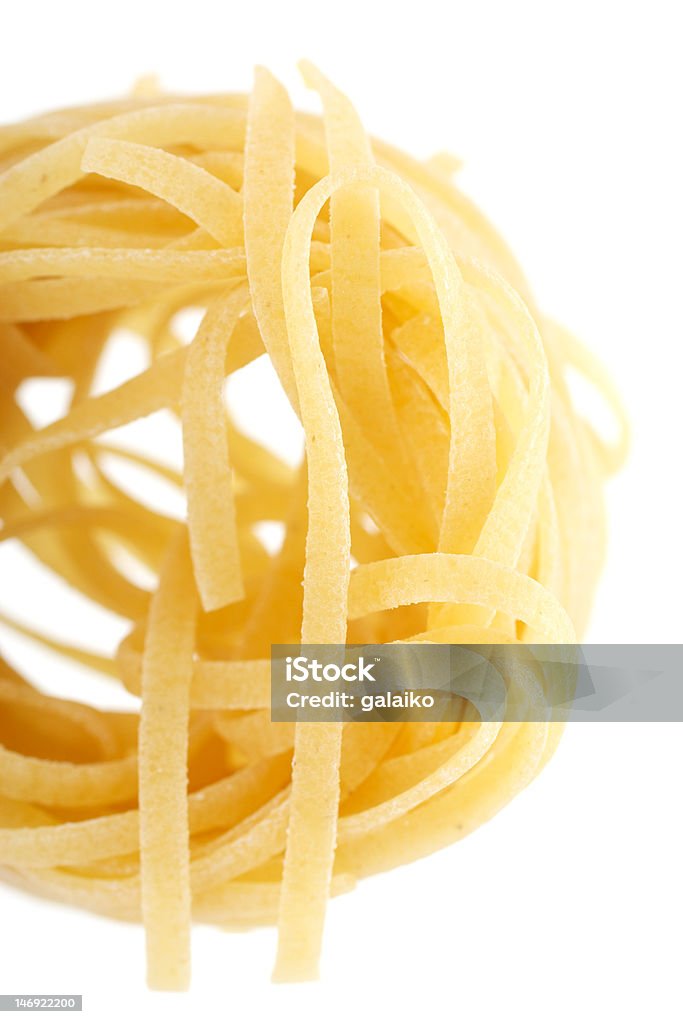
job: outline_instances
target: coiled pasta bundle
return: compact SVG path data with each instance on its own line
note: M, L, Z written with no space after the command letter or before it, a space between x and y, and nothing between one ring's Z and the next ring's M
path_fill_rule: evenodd
M270 644L416 641L446 643L572 642L584 630L603 553L602 483L625 456L626 426L608 377L567 332L540 315L508 247L451 181L453 166L444 156L422 163L366 135L351 103L309 63L303 74L322 102L322 117L293 112L286 90L266 71L258 68L250 96L146 96L49 113L0 132L0 349L2 353L1 540L16 539L72 588L130 622L130 633L110 657L69 646L42 629L4 621L56 652L111 676L140 699L140 715L110 712L45 695L5 661L0 682L0 867L9 882L110 916L145 921L150 985L183 988L189 981L190 918L234 927L279 922L278 979L315 976L327 899L360 878L427 854L467 834L493 814L538 772L558 742L559 726L545 722L280 724L269 721ZM261 357L269 360L304 430L305 456L294 468L238 428L224 399L224 382ZM165 408L183 427L183 474L148 456L116 447L106 433ZM143 472L183 487L188 513L182 522L129 495L107 472L111 452ZM121 326L146 339L147 368L106 393L92 393L95 372ZM71 380L74 394L67 415L36 429L17 395L22 382L43 375ZM608 444L574 409L566 380L573 367L603 391L620 424L619 438ZM206 311L193 340L185 345L175 329L178 312L197 305ZM264 520L283 523L285 541L273 554L256 529ZM121 551L143 563L158 582L148 591L128 573Z

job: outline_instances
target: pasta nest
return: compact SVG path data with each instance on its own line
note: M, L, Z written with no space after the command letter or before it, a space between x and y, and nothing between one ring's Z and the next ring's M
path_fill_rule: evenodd
M265 70L257 69L252 94L193 97L140 93L124 100L62 110L3 128L0 134L0 347L2 351L2 540L14 539L68 586L129 624L118 650L101 653L67 644L42 624L2 616L6 627L56 653L103 674L138 698L138 712L109 711L49 695L5 661L0 686L0 865L8 882L114 917L145 921L150 984L173 988L188 984L190 918L235 927L280 922L276 978L307 978L316 972L326 900L365 876L411 861L461 838L492 815L539 772L558 742L560 726L546 722L273 723L270 719L270 646L275 643L571 643L583 634L604 552L602 484L624 458L627 427L607 374L569 333L539 313L510 249L453 182L456 162L444 155L422 162L367 136L351 103L312 65L302 71L322 103L322 116L294 112L285 89ZM271 366L301 424L306 450L297 465L238 425L224 394L257 359ZM182 429L183 469L118 442L109 432L162 410ZM106 392L94 388L96 371L124 328L145 342L146 368ZM187 516L163 513L116 481L111 458L183 490ZM585 376L603 396L618 422L617 440L606 441L573 406L571 373ZM27 383L37 377L65 378L73 387L66 414L36 427ZM200 307L204 316L189 344L178 333L179 312ZM265 545L259 525L276 521L285 537L277 550ZM142 564L155 582L143 587L130 562Z

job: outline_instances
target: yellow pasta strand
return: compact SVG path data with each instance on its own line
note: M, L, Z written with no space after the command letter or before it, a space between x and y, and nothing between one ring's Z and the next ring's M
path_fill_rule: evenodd
M242 599L244 595L241 573L226 425L220 425L224 416L222 391L226 358L225 354L246 298L245 289L239 289L208 312L188 352L181 401L185 455L185 477L188 501L188 522L195 573L204 608L212 610Z
M149 984L155 988L187 988L190 978L190 930L189 837L187 798L187 741L189 717L189 691L195 628L196 602L184 530L174 539L161 574L159 588L151 603L142 667L142 703L139 746L140 861L142 914L146 928Z
M300 203L292 217L284 242L282 283L286 323L302 421L305 433L308 474L308 523L301 642L343 644L346 639L347 599L351 547L347 472L341 427L319 342L309 282L308 252L318 208L305 199ZM309 723L297 725L292 776L292 801L287 848L283 869L279 948L275 971L276 979L315 977L326 903L332 876L339 794L339 763L341 747L341 726ZM319 772L321 763L327 765L326 773Z

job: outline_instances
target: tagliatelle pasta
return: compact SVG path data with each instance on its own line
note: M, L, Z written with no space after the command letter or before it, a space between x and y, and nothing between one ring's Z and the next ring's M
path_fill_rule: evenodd
M148 979L153 988L183 988L189 983L191 919L235 927L279 923L278 981L316 976L327 900L364 877L428 854L484 823L538 773L558 743L561 726L546 720L491 723L467 715L462 722L278 723L270 721L270 646L276 643L572 643L584 630L603 557L602 483L624 460L628 430L614 389L604 370L570 335L540 314L510 250L451 179L457 164L445 156L421 163L366 135L354 107L315 67L303 64L304 79L320 97L322 116L294 112L285 89L265 70L257 68L252 95L181 98L139 91L130 99L44 115L0 130L0 516L0 541L15 540L73 589L131 624L117 651L97 653L52 636L49 625L0 616L5 629L118 681L139 703L139 714L115 712L48 696L4 660L0 677L0 871L9 883L113 917L143 921L147 933ZM241 370L268 359L304 431L305 456L295 468L239 429L223 390L227 378L238 389ZM162 410L175 417L182 431L184 470L115 444L106 433ZM96 370L122 326L146 341L146 368L105 393L92 393ZM188 511L183 521L155 509L114 482L110 459L184 489ZM48 426L35 427L20 388L36 377L64 378L74 386L69 411ZM568 370L588 378L613 412L619 434L609 442L573 407ZM500 672L532 708L540 699L534 680L501 659ZM204 317L189 346L177 334L177 314L200 306ZM263 544L259 525L280 522L285 539L275 553ZM142 563L157 583L144 587L121 553Z

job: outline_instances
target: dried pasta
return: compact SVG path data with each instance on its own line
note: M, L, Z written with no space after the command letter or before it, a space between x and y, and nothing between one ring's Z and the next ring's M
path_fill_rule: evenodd
M269 714L269 652L272 643L461 643L574 642L586 625L603 554L602 482L624 462L628 427L606 371L568 333L540 314L509 247L451 180L458 163L444 155L422 163L367 135L350 101L307 61L301 71L322 104L322 116L294 112L284 86L259 67L250 96L167 97L145 87L123 101L57 111L0 129L0 516L0 541L15 540L73 589L131 624L118 651L99 653L64 642L43 625L1 616L5 628L115 680L138 701L139 714L114 712L47 695L4 660L0 680L0 868L5 881L99 913L145 923L150 986L181 989L189 984L191 919L237 928L278 923L277 980L308 979L317 973L327 899L364 877L431 853L484 823L538 773L559 741L560 725L544 722L273 724ZM259 359L269 360L304 431L305 456L295 468L241 431L224 396L224 382ZM183 430L183 473L154 458L115 445L107 432L166 409ZM182 521L125 492L107 468L110 455L184 489L188 513ZM141 372L105 393L93 393L94 375L116 331L123 326L145 339L147 365ZM37 428L22 403L20 387L35 377L66 378L74 387L69 410L49 425ZM574 408L567 371L580 372L598 389L615 418L617 440L607 440ZM175 326L180 311L199 306L205 313L193 341L185 345ZM283 546L269 552L256 527L266 520L283 524ZM127 570L122 551L140 561L158 582L147 589Z

